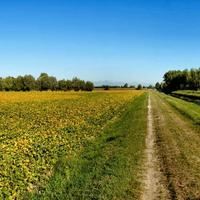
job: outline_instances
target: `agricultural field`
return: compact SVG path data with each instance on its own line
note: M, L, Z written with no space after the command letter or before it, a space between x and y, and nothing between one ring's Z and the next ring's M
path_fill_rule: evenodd
M63 180L71 185L78 181L74 175L80 173L79 168L84 163L78 164L73 160L81 160L81 156L88 154L80 154L90 148L94 148L93 141L103 141L107 137L107 141L115 141L116 134L125 134L124 127L125 125L127 133L131 123L125 123L127 120L136 120L139 116L132 116L137 114L141 116L141 122L140 126L144 124L146 107L146 94L142 91L128 90L124 91L120 91L94 92L90 93L82 92L4 92L0 92L0 141L1 139L0 148L0 199L9 199L38 198L45 199L45 196L51 195L46 199L56 199L56 197L49 193L48 188L50 187L47 183L52 181L54 189L63 190L62 183L56 179L62 175L57 175L59 168L64 175ZM130 147L130 143L126 148L133 148L133 154L135 149L137 153L134 158L138 161L130 167L136 168L138 163L142 145L144 146L144 140L146 131L141 130L135 133L144 132L141 136L139 134L136 147ZM109 158L110 151L115 151L115 148L108 145L107 153ZM73 194L70 193L70 188L67 193L72 195L69 199L76 194L78 195L77 191L73 191L75 185L71 190ZM119 120L125 115L124 124L114 122ZM133 124L130 130L137 129L138 122ZM68 168L60 169L63 162L69 164L65 164ZM123 150L116 148L116 152ZM113 165L117 163L112 159ZM68 165L73 165L72 170ZM123 129L119 132L121 125ZM104 135L103 140L100 135ZM85 199L88 199L87 193ZM126 117L130 115L130 119ZM91 152L95 153L95 149ZM91 166L95 164L91 162ZM55 194L59 194L58 190ZM124 159L124 154L121 158ZM120 141L116 140L119 144ZM105 195L108 194L104 191ZM136 112L131 111L136 110Z
M200 199L200 178L199 174L200 166L199 160L200 150L199 146L200 140L200 105L151 90L122 90L117 90L85 92L0 92L0 141L0 159L0 199L50 200L59 199L85 199L138 199L145 200Z
M200 200L200 69L199 65L200 39L200 0L161 0L144 1L129 0L16 0L14 1L0 1L0 23L1 27L0 36L0 124L0 200Z

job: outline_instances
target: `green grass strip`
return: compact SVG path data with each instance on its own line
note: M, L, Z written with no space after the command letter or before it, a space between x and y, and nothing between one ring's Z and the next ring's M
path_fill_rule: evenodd
M196 124L199 124L200 126L200 105L198 105L195 103L190 102L167 95L163 94L158 94L160 95L165 99L166 99L168 103L169 103L175 108L182 114L183 114L190 119Z
M200 91L198 90L199 91L191 90L177 90L179 91L175 91L172 93L177 94L184 95L190 97L199 97L200 99Z
M36 200L41 199L55 200L78 199L110 199L138 199L140 191L140 186L138 176L145 147L145 140L147 127L147 94L145 93L137 98L127 106L126 110L119 119L105 129L99 138L92 142L87 144L81 154L70 160L65 158L60 159L56 164L54 174L45 187L38 190L37 193L32 193L26 194L25 199L32 199Z

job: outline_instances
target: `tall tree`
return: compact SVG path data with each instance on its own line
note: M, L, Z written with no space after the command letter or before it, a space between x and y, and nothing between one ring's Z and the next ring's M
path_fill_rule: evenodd
M94 84L92 82L88 81L85 83L85 90L88 91L93 91L94 87Z
M161 86L159 82L158 81L155 85L155 88L159 91L161 88Z
M76 77L75 76L72 80L72 86L75 91L79 91L81 88L80 83L80 79Z
M3 83L3 78L0 77L0 91L3 91L4 90Z
M125 83L123 87L124 88L128 88L128 83Z
M50 76L49 79L50 88L49 89L53 91L57 89L58 87L58 83L56 77Z
M39 88L40 91L46 91L50 89L51 87L51 85L49 77L47 73L41 73L38 79L37 80L37 81Z
M195 90L200 89L200 69L192 69L190 70L185 70L181 71L179 70L175 70L169 71L164 74L164 81L162 85L162 88L164 92L171 92L177 90L190 89Z
M137 90L141 90L143 88L141 84L140 84L137 86Z
M9 76L3 79L3 87L5 90L6 91L10 91L14 90L14 77Z
M16 91L24 91L24 81L22 76L18 76L18 77L13 79L13 90Z
M36 81L34 77L31 75L26 75L23 77L24 87L24 91L28 91L35 90L37 89L36 85Z
M94 85L92 88L93 83L88 81L86 89L86 82L76 77L71 80L64 80L66 79L61 80L57 80L55 76L50 76L46 73L41 73L37 80L31 75L19 76L15 78L10 76L5 78L0 78L0 91L4 90L7 91L26 91L37 90L44 91L49 90L53 91L57 90L61 90L65 91L74 89L76 91L82 90L83 91L87 90L88 91L94 88Z

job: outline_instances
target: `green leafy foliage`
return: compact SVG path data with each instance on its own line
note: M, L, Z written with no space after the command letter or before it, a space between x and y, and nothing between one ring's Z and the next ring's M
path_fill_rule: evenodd
M102 131L105 126L113 119L122 113L124 108L131 100L142 93L138 91L110 91L109 93L101 92L85 93L65 92L17 92L4 92L0 93L0 145L0 170L0 199L18 199L27 191L31 193L47 183L49 179L54 173L54 168L60 157L72 158L81 151L87 143L94 140Z

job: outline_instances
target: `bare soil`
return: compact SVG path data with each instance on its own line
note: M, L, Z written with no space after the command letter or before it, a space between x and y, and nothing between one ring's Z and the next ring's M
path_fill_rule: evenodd
M152 110L151 97L149 94L148 105L148 133L146 139L146 148L144 162L144 170L143 178L142 182L143 188L141 199L144 200L156 200L161 199L165 200L170 199L169 197L169 193L166 186L165 182L165 178L162 173L161 171L159 162L157 154L158 153L156 149L156 142L155 133L153 125L153 117Z

